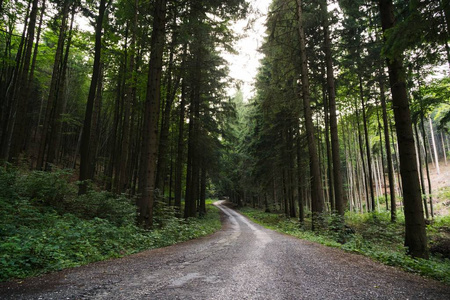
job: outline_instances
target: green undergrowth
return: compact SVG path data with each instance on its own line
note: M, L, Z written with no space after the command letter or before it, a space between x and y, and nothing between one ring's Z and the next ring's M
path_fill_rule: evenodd
M202 218L185 220L176 218L172 209L160 202L155 206L155 225L153 230L147 231L135 226L136 210L133 200L101 191L91 191L86 195L80 197L76 195L76 185L69 182L71 175L70 171L42 172L22 172L0 166L0 281L6 281L15 278L23 278L61 269L83 265L91 262L120 257L148 249L162 247L213 233L221 227L218 209L209 202L207 206L208 213Z
M276 231L314 242L370 257L387 265L399 267L407 271L415 273L450 284L450 260L439 254L431 255L429 260L412 258L406 254L406 250L403 245L404 227L404 216L400 216L395 224L390 222L389 212L370 214L346 214L345 219L346 228L338 229L342 223L337 216L325 216L324 227L316 231L311 231L311 220L306 218L305 223L302 227L297 220L286 218L283 214L269 213L256 209L245 207L238 210L255 222ZM431 224L426 227L430 246L442 237L442 232L447 230L450 226L450 217L438 218Z

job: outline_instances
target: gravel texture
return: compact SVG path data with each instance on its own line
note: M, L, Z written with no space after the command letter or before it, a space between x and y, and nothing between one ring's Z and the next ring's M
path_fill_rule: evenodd
M450 287L435 281L426 279L374 262L368 258L277 233L257 225L228 207L218 203L217 205L222 211L223 226L222 230L210 236L163 248L143 252L123 258L105 261L24 280L0 283L0 299L187 299L436 299L441 300L450 299Z

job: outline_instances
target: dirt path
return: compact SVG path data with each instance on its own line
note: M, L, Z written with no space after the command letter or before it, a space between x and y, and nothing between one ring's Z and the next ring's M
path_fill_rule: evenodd
M120 259L101 262L25 280L21 282L0 283L0 299L7 299L441 299L450 299L450 287L376 263L367 258L287 236L265 229L219 203L219 207L224 213L222 230L210 236L165 248L148 251Z

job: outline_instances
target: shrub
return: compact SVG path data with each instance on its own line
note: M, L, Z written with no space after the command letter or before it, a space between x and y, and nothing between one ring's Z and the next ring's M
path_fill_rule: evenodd
M0 172L0 281L37 275L42 273L80 265L109 258L122 256L147 249L164 246L214 232L221 227L217 208L208 205L208 214L202 219L178 219L174 217L172 209L159 203L155 210L158 227L151 231L143 230L135 225L136 215L136 208L132 199L102 191L90 191L85 195L78 197L76 193L76 185L69 183L70 172L60 170L52 173L35 171L22 174L9 166L2 166Z
M136 212L136 208L134 204L134 200L126 198L124 195L115 195L109 192L103 191L98 192L90 190L87 194L70 199L67 199L64 204L60 213L69 213L73 214L79 218L89 220L89 219L100 218L105 219L117 226L129 225L135 223Z
M75 187L69 183L69 179L72 174L71 170L57 170L53 172L34 171L18 176L15 186L16 191L21 197L28 198L34 203L56 208L60 207L66 197L75 195Z

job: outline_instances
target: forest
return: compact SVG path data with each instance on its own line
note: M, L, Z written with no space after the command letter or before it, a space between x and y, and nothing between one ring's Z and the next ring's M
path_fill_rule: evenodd
M251 97L245 98L238 82L229 77L224 53L234 53L233 44L242 34L232 30L233 23L255 13L254 6L243 0L181 0L0 0L0 204L0 265L4 272L0 280L24 276L126 254L208 234L220 228L220 223L209 215L218 213L208 199L228 199L238 207L251 207L292 220L296 227L315 232L334 231L350 234L354 231L349 222L356 214L382 220L401 226L403 250L414 258L429 259L431 243L439 244L438 258L448 257L450 250L450 186L447 163L450 152L450 0L444 0L351 0L272 0L265 20L266 34L259 50L263 54ZM430 240L429 227L438 223L448 230L436 240ZM439 180L432 181L433 175L441 175Z

